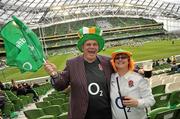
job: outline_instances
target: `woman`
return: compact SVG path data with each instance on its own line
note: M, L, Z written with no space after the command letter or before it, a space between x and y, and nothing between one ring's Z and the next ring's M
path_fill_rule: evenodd
M139 74L133 71L134 67L134 63L131 57L132 53L121 49L112 53L112 58L111 63L116 73L111 74L111 87L110 91L111 101L111 106L113 115L113 119L144 119L147 117L146 114L146 108L152 106L155 102L154 98L151 92L151 89L147 80L145 79Z

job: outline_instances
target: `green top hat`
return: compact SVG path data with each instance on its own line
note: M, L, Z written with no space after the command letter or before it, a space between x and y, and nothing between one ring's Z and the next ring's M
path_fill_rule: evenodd
M78 49L82 52L83 52L82 50L82 46L85 42L87 40L96 40L98 42L99 48L98 52L99 52L103 49L105 41L104 40L102 36L102 30L98 27L88 27L90 28L86 27L84 27L80 29L78 33L79 38L80 38L77 45Z

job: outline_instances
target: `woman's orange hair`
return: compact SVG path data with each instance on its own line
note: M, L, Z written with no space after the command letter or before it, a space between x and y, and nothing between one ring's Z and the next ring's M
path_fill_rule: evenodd
M117 69L115 65L115 64L114 60L115 62L115 57L120 54L125 54L129 56L129 61L128 59L129 64L128 65L128 69L132 71L134 70L134 67L135 63L131 56L132 56L132 53L131 52L120 49L121 50L118 50L112 53L112 57L111 62L113 68L117 73Z

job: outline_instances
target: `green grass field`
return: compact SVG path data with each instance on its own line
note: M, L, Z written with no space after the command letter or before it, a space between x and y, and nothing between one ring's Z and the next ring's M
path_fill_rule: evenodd
M172 42L170 41L154 41L146 43L142 46L137 47L133 47L123 46L115 47L107 49L106 50L99 53L105 55L110 56L112 52L120 48L131 51L133 54L133 58L135 61L139 61L151 59L157 59L166 58L175 55L180 55L180 40L176 40L174 45L170 43ZM7 68L2 71L0 71L0 79L2 82L6 82L11 80L12 79L19 80L33 78L41 76L45 76L48 74L44 71L43 66L39 71L35 72L29 72L21 74L18 69L13 67L8 67L10 68ZM53 63L55 63L59 70L61 70L64 68L66 60L71 58L74 57L72 54L68 54L64 55L54 56L48 57L48 60Z

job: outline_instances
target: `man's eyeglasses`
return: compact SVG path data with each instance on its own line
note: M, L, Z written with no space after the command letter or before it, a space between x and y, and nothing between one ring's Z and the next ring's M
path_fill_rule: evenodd
M119 56L114 58L116 59L114 60L118 60L123 59L121 60L126 59L129 57L127 56Z

